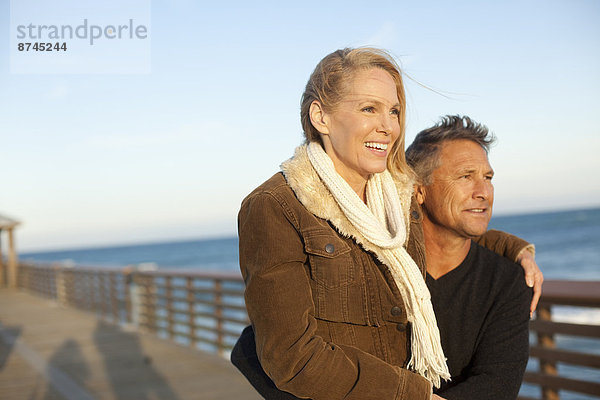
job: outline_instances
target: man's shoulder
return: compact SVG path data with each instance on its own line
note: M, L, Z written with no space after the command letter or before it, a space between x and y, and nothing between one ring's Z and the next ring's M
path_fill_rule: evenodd
M519 307L523 312L528 313L532 294L532 290L526 284L523 268L518 264L483 247L475 244L475 255L473 257L475 276L472 278L480 282L476 285L480 288L485 288L485 296L493 301L499 307L509 304L513 307Z
M494 280L513 281L518 279L524 283L524 272L522 267L518 264L482 246L474 242L473 243L473 261L476 265L477 269L482 273Z

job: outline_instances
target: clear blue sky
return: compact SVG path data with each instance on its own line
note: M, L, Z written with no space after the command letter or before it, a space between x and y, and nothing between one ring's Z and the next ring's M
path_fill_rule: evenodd
M9 66L9 0L1 1L0 82L0 212L24 221L17 235L20 250L65 248L235 234L236 215L243 196L271 175L302 140L298 106L304 84L317 62L326 54L340 47L370 45L386 48L398 57L406 75L447 95L449 99L407 80L408 119L407 140L445 114L466 114L489 127L499 139L490 156L496 172L496 214L503 214L600 205L600 156L600 130L597 116L600 109L600 1L423 1L336 2L304 1L291 6L280 2L201 2L190 0L152 1L149 37L151 41L151 74L11 74Z

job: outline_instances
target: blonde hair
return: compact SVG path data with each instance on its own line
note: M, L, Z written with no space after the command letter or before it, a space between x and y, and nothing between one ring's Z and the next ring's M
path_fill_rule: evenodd
M384 50L373 48L364 47L355 49L347 48L338 50L324 57L315 68L306 85L301 102L301 121L305 137L307 142L316 142L323 145L320 134L310 121L310 106L314 101L318 101L326 112L333 112L346 94L349 81L355 77L355 73L373 68L380 68L389 73L396 84L396 89L400 107L398 118L400 129L399 137L393 145L387 160L387 169L394 175L399 173L413 177L412 171L406 162L404 149L405 145L405 126L406 104L402 76L399 67L392 56Z

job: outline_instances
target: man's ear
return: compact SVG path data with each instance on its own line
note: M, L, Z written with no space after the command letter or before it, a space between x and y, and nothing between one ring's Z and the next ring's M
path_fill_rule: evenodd
M418 185L415 185L415 193L416 199L419 205L423 205L425 201L425 195L426 193L425 186L420 184L416 184Z
M323 135L329 135L329 117L323 108L322 104L319 101L315 100L310 104L309 114L312 125Z

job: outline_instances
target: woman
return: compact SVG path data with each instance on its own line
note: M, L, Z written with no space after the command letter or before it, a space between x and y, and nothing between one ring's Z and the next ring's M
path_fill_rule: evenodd
M282 170L256 189L244 200L239 214L240 264L246 285L246 305L255 335L257 360L244 353L249 348L238 345L232 354L232 360L256 387L269 380L262 374L261 366L277 387L263 388L273 394L271 398L287 398L286 391L300 398L325 399L431 399L433 385L449 377L428 292L423 279L425 265L420 210L412 202L413 176L404 159L404 133L405 101L402 79L397 65L387 53L371 48L339 50L325 57L311 75L302 99L301 116L307 143L297 149L294 157L282 164ZM509 246L498 250L513 259L523 246L523 241L512 239ZM488 243L506 243L491 233L485 238ZM253 341L251 329L242 337Z

